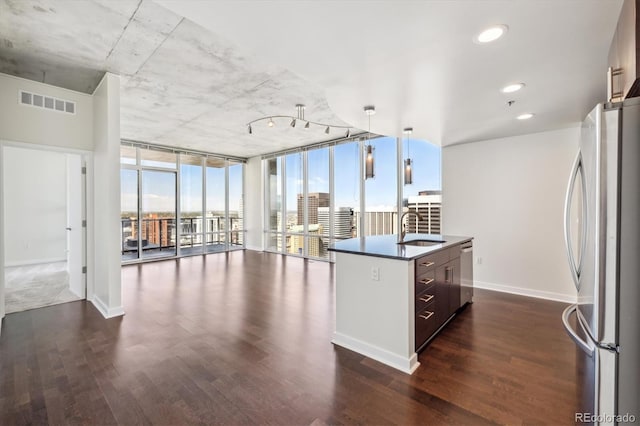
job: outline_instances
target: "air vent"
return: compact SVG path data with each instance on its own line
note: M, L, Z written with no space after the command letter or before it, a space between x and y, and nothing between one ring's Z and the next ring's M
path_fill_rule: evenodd
M20 90L18 99L20 104L41 108L64 113L72 114L76 114L76 106L75 102L47 96Z

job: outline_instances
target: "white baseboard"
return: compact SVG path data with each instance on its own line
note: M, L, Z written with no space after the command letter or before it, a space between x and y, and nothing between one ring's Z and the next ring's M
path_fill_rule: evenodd
M413 353L411 357L406 358L373 345L337 332L333 334L332 343L356 352L406 373L411 374L417 369L420 364L417 360L417 354Z
M577 295L567 295L567 294L536 290L486 282L474 280L474 287L484 289L507 293L549 300L570 303L576 303L577 299Z
M90 301L103 316L106 319L124 315L125 314L124 310L122 306L110 308L98 297L94 296Z
M263 251L262 247L257 246L253 246L245 245L245 249L255 251L261 252Z
M27 266L34 265L51 263L66 262L68 258L64 257L59 258L39 259L32 260L22 261L17 261L5 262L5 267L12 267Z

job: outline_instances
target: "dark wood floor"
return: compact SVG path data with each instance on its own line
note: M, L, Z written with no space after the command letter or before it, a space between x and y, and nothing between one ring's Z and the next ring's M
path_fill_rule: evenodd
M420 356L421 367L411 376L329 343L334 326L334 291L333 268L330 264L245 251L122 267L123 291L126 316L105 321L89 302L75 302L6 316L0 340L0 424L259 424L315 425L336 424L573 424L575 408L575 348L561 326L560 315L564 304L478 290L474 302L440 334Z

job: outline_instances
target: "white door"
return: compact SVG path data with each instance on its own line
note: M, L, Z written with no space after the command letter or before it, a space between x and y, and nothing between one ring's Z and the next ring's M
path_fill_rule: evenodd
M83 273L84 255L85 228L83 228L85 175L82 172L83 163L81 155L76 154L66 154L67 170L67 242L67 268L69 275L69 289L76 295L81 298L86 298L85 274Z

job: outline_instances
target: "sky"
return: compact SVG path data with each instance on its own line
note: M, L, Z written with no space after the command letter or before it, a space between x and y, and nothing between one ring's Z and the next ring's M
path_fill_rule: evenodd
M394 209L397 202L396 165L397 155L394 137L382 137L373 140L375 164L375 178L365 180L366 206L368 211L378 211ZM404 143L404 159L409 154L413 162L413 184L403 186L403 198L416 195L422 190L441 190L440 169L440 147L424 141L410 139L408 144L405 138ZM334 149L335 193L335 207L357 207L359 203L359 185L358 142L337 145ZM318 192L329 192L329 161L328 148L308 151L308 167L309 193ZM302 179L301 154L291 154L286 157L287 191L287 205L297 207L297 194L302 192ZM407 144L410 150L407 154Z
M375 178L365 180L366 208L370 211L394 210L396 204L396 165L397 155L394 137L382 137L370 141L374 147L375 165ZM404 159L409 155L413 162L413 185L403 185L403 199L417 194L423 190L441 190L440 167L441 148L425 141L404 139ZM335 145L334 149L335 193L335 207L358 207L360 198L358 176L358 142ZM144 170L142 174L143 212L175 212L175 187L176 173L168 171ZM183 212L200 212L202 208L202 167L184 164L181 167L181 203ZM329 148L308 151L308 172L309 192L329 192ZM295 210L297 206L297 194L302 192L302 154L286 155L286 185L288 210ZM207 167L206 191L207 211L224 210L224 168ZM135 211L137 207L137 171L128 169L121 169L121 211ZM242 193L242 165L236 164L229 167L230 211L239 210Z
M175 212L176 201L175 196L176 173L171 171L142 170L142 190L143 196L142 209L143 213L158 212ZM202 167L190 165L181 165L181 203L183 212L202 212ZM207 167L206 191L207 211L224 211L225 188L224 179L224 168ZM121 169L121 210L128 212L137 210L137 170ZM242 166L238 164L229 167L229 210L234 211L239 210L242 193Z

